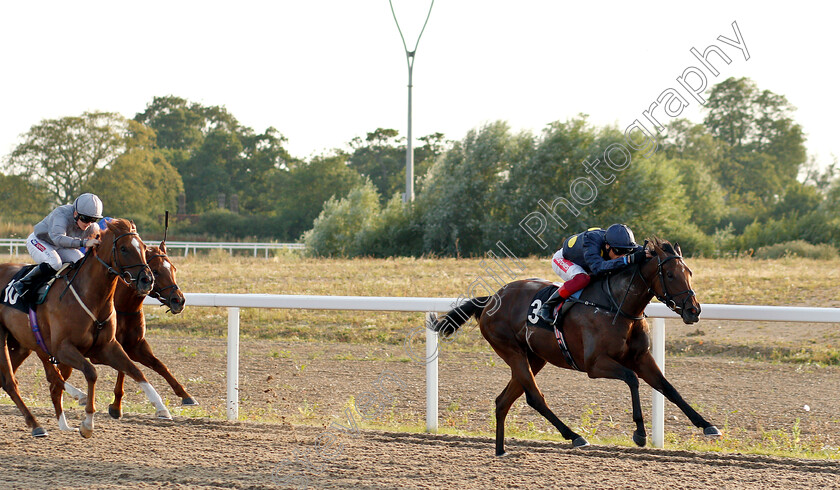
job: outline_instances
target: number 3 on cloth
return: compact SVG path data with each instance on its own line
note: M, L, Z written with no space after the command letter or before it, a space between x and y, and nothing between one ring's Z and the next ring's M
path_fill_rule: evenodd
M539 318L538 313L542 306L542 301L536 298L531 304L532 308L531 313L527 317L529 322L536 324Z

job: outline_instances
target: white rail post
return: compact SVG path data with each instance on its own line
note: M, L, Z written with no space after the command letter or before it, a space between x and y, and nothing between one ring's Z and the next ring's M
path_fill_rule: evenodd
M426 410L426 428L427 432L436 433L438 426L438 360L439 356L438 333L426 328L426 399L427 405ZM431 313L426 313L427 318Z
M227 360L227 420L238 420L239 399L238 395L239 387L239 341L240 319L240 308L236 307L228 307L228 337Z
M664 395L653 389L652 402L652 430L651 439L653 447L658 448L664 448ZM664 318L653 318L652 341L652 356L664 375L665 370L665 322Z

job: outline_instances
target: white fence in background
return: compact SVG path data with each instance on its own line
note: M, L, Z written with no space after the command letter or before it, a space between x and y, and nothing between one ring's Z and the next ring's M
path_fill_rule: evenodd
M390 297L234 294L186 293L186 302L189 307L228 307L227 404L227 417L231 420L238 419L239 353L239 308L266 308L425 312L447 312L457 303L455 298ZM804 323L840 323L840 308L787 307L703 304L701 316L703 320L774 321ZM436 333L426 330L426 413L427 431L436 432L438 424L438 341ZM645 311L652 321L652 352L659 367L665 372L665 318L680 318L661 303L653 303ZM664 447L664 396L653 390L651 443L655 447ZM157 300L147 298L145 304L160 305Z
M305 244L301 243L283 243L265 242L259 243L237 242L200 242L166 241L167 250L183 250L184 257L188 256L191 250L194 255L200 249L218 249L227 250L231 253L235 250L253 250L254 257L258 256L258 251L264 252L264 256L268 259L270 250L305 249ZM25 254L27 253L25 239L18 239L2 238L0 241L0 250L4 250L8 248L10 254L15 255L19 254L20 249ZM148 242L151 244L157 244L154 242Z

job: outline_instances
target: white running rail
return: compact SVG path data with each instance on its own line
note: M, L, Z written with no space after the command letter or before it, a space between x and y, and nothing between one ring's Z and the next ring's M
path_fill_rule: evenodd
M269 250L300 250L305 249L305 244L301 243L287 243L265 242L256 243L248 242L197 242L175 241L167 241L166 243L168 250L183 250L184 257L188 256L191 251L195 255L198 249L218 249L227 250L231 253L235 250L253 250L254 257L258 256L258 251L263 251L266 258L269 258ZM7 247L10 255L19 255L21 248L24 255L26 252L26 239L0 238L0 251L5 250ZM150 240L149 244L157 244Z
M458 298L397 297L331 296L252 294L228 294L186 293L186 302L189 307L228 307L227 416L230 420L238 419L239 317L240 308L263 308L427 312L445 312L456 306ZM840 323L840 308L823 308L703 304L701 318L705 320L775 321L807 323ZM426 330L426 341L427 431L436 433L438 418L438 341L436 333ZM646 313L652 320L652 349L655 360L664 373L665 367L665 318L680 318L661 303L653 303L646 309ZM664 447L664 396L654 390L653 395L651 443L655 447ZM145 305L160 305L157 300L146 298Z

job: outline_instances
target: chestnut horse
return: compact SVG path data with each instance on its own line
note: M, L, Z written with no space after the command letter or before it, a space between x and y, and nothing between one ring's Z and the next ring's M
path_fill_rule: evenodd
M116 311L117 324L115 337L130 358L152 369L165 378L176 394L182 398L182 406L196 406L197 402L174 377L165 364L156 357L145 338L145 318L142 307L145 296L123 282L118 282L114 297L114 304ZM160 247L149 246L146 250L146 260L155 280L153 288L149 295L156 298L174 314L182 313L185 303L185 297L175 281L176 268L168 258L165 242L161 242ZM114 418L120 418L122 414L121 405L124 389L125 373L119 371L114 389L115 399L109 407L109 414ZM66 382L73 370L69 365L61 364L58 369L65 381L64 390L82 405L87 403L87 394ZM15 371L32 351L19 348L10 351L12 366ZM61 430L74 430L62 423L63 419L58 415L63 410L59 405L56 410Z
M118 280L126 281L141 294L150 293L154 279L145 259L145 246L137 235L135 225L125 220L113 220L100 236L101 243L92 249L71 269L62 276L63 281L56 281L50 289L43 304L37 307L37 317L46 351L40 347L30 326L28 314L0 304L0 382L23 415L27 426L31 427L33 436L39 437L48 435L23 402L18 389L18 384L11 365L8 347L11 343L17 348L36 352L44 365L59 423L65 426L64 413L59 411L64 382L57 369L48 360L53 355L57 361L83 371L88 385L88 397L85 420L81 423L80 434L86 438L92 435L94 426L96 369L88 359L99 364L106 364L127 374L137 381L156 408L157 417L171 419L169 412L158 394L115 339L116 321L113 300ZM0 284L7 284L21 266L13 264L0 265Z
M651 355L649 329L642 314L654 296L682 317L685 324L698 322L701 308L690 285L691 272L682 259L679 246L655 238L646 246L653 252L653 258L591 283L563 316L562 323L571 363L564 357L554 331L527 325L526 316L535 317L541 306L532 303L535 294L551 282L533 279L516 281L503 286L494 296L473 299L452 310L431 327L445 336L452 334L472 316L477 319L482 334L496 352L511 368L511 379L496 401L496 456L504 456L504 423L510 407L524 392L528 404L555 426L576 447L589 446L588 442L563 423L548 407L534 377L548 362L562 368L573 369L577 366L591 378L608 378L623 380L630 387L633 420L636 424L633 441L643 447L647 439L639 396L639 377L679 407L696 427L702 428L706 436L721 436L720 432L693 409L665 378Z

